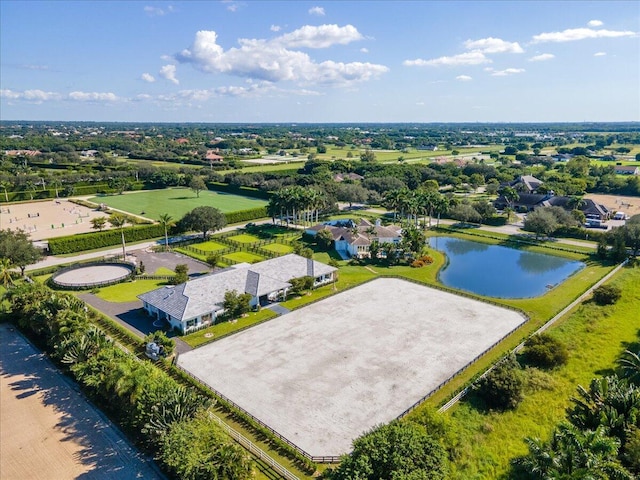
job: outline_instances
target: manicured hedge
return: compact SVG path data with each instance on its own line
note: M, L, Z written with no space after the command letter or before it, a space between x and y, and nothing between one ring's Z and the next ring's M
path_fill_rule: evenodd
M121 244L121 234L119 228L101 232L95 232L55 238L49 239L49 250L52 255L59 255L112 246ZM162 225L156 224L152 225L147 225L124 228L125 242L136 242L164 236L164 229Z
M255 219L267 217L267 207L258 207L256 208L226 213L225 215L227 223L228 224L250 221Z
M225 183L217 182L207 182L207 185L210 190L220 191L228 193L264 199L269 199L271 195L269 192L255 188L242 186L238 186Z

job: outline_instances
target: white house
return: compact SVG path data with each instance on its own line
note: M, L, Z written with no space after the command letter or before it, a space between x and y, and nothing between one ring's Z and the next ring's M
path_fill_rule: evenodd
M291 285L289 280L310 275L315 278L314 287L332 282L337 269L322 263L293 254L288 255L253 264L241 264L174 286L166 286L137 296L142 300L144 308L148 314L157 319L167 321L171 327L179 329L184 334L199 327L214 323L216 318L225 311L223 307L225 292L234 290L239 293L248 293L252 295L250 306L262 305L284 298Z
M382 226L378 220L375 225L365 219L361 219L359 225L351 220L334 221L316 225L305 230L306 233L314 237L320 230L327 230L331 232L334 242L336 250L345 254L351 257L361 258L370 256L369 250L372 242L377 240L379 244L388 243L398 244L402 238L402 228L396 225L386 226Z

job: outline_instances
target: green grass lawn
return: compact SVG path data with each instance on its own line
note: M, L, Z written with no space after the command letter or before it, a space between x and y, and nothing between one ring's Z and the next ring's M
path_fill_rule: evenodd
M459 445L450 478L455 479L492 479L507 478L506 473L511 459L527 452L523 437L531 436L547 439L557 423L565 417L565 410L578 385L587 386L592 378L613 372L616 361L629 344L638 341L640 298L640 268L624 268L612 282L623 289L623 296L617 305L602 307L588 301L578 307L560 323L554 326L549 333L566 343L570 352L569 362L564 366L550 372L547 378L546 387L529 393L517 409L503 413L478 411L468 402L459 403L449 414L450 429L458 439Z
M205 251L210 252L214 252L219 250L223 250L230 247L227 245L210 240L208 241L191 245L194 248Z
M271 251L282 255L287 254L293 252L294 248L292 246L285 244L276 243L272 243L272 244L265 245L261 247L265 250Z
M273 318L277 316L272 310L266 309L262 309L257 312L251 312L245 317L232 321L223 322L180 338L194 348L204 343L211 341L211 338L215 338L226 335L241 329ZM214 337L210 337L211 333Z
M250 244L257 242L261 239L260 238L256 236L248 234L238 234L240 235L236 235L228 237L227 237L229 240L241 243Z
M201 191L199 198L192 190L185 188L173 188L169 189L134 192L121 195L98 196L90 198L90 202L103 203L111 207L134 214L157 220L160 215L168 213L175 220L182 218L186 213L199 206L211 206L219 209L224 213L261 207L267 204L265 200L212 191Z
M105 287L100 288L97 294L98 297L106 301L113 302L131 302L137 300L137 295L148 292L166 284L166 280L141 280L139 279L131 282L125 282Z
M153 271L153 275L174 275L175 273L174 271L168 268L164 267L159 267L154 273Z
M253 253L245 252L235 252L223 255L223 259L228 259L233 260L237 262L241 262L254 263L265 260L265 257Z

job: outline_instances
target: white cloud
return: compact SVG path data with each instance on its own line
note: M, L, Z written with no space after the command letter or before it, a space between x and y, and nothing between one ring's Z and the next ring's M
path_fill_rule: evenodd
M175 57L180 62L193 64L195 68L208 73L225 73L231 75L272 82L287 81L343 85L368 80L388 71L386 66L360 62L348 63L329 61L317 63L307 53L291 49L295 47L324 48L337 44L346 44L363 37L353 26L339 27L335 25L325 25L317 27L306 26L272 40L252 39L239 39L240 47L226 50L217 43L217 34L213 31L198 31L191 47L183 51Z
M28 102L39 103L50 100L57 100L61 98L60 94L53 92L47 92L39 89L27 90L21 92L8 89L2 89L0 92L0 97L12 100L23 100Z
M412 60L405 60L402 65L409 66L451 66L472 65L476 65L493 62L485 56L482 52L474 51L451 56L445 56L429 60L418 59Z
M98 102L103 101L110 102L117 101L118 97L114 93L108 92L89 92L76 91L69 93L68 98L75 101L79 101Z
M166 10L158 7L148 6L144 6L144 11L147 15L152 16L163 16L168 13L170 13L174 11L174 7L170 5L169 5Z
M141 75L141 79L146 82L151 83L155 82L156 81L154 76L146 72Z
M341 27L334 24L328 25L313 26L307 25L273 40L274 43L281 45L287 48L327 48L333 45L345 45L354 41L362 40L364 37L354 26L348 25Z
M484 39L474 40L468 40L464 42L465 49L486 53L523 53L524 51L518 42L510 42L497 38L489 37Z
M456 80L465 82L473 80L472 79L472 77L467 75L460 75L456 77Z
M169 81L177 85L179 84L179 80L176 77L176 66L169 64L162 66L159 72L159 75Z
M323 7L316 6L309 9L308 12L310 15L321 16L325 16L325 12Z
M133 101L148 101L153 99L153 97L151 95L147 94L137 94L133 99Z
M597 52L593 55L596 57L606 56L607 55L606 52Z
M360 49L360 52L363 53L369 53L369 50L366 48L364 47Z
M589 28L578 28L574 29L569 29L559 32L552 32L542 33L533 37L533 43L556 42L565 42L597 38L608 38L631 37L636 36L637 32L627 31L615 31L602 29L600 30L596 30Z
M545 54L540 54L529 58L529 61L536 62L544 61L549 60L555 58L555 55L548 53L543 53Z
M590 27L598 27L603 25L603 22L599 20L592 20L587 23L587 25Z
M281 30L281 27L278 25L271 25L270 30L274 32L277 32Z
M494 76L507 76L521 73L525 72L525 69L519 68L506 68L508 69L492 71L491 75Z
M240 5L236 2L233 0L222 0L222 3L227 4L227 6L226 8L228 11L235 12L237 11Z

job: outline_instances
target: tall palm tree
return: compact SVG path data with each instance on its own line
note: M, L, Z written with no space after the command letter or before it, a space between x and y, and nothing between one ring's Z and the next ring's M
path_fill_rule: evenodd
M172 218L168 213L166 213L159 216L159 223L163 226L164 230L165 240L165 249L168 250L168 229L174 225L175 223Z
M7 258L2 258L0 261L0 281L5 288L12 284L13 284L12 271L11 272L12 266L10 260Z
M12 183L11 183L7 181L0 181L0 189L1 187L4 191L5 197L5 201L8 202L8 188L12 186Z
M120 228L121 235L123 254L123 261L126 260L126 249L124 232L124 228L128 220L124 215L117 213L113 213L109 218L109 222L113 228Z

